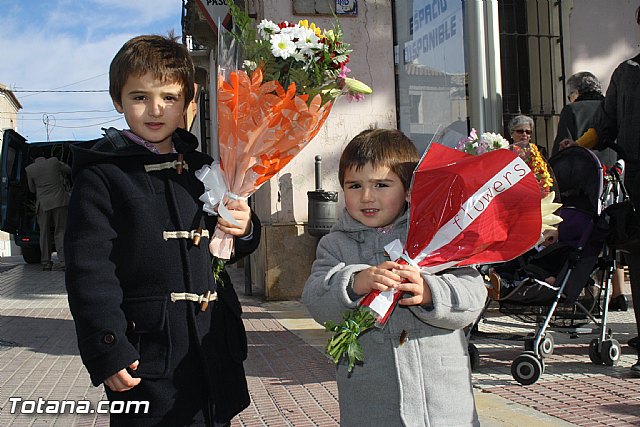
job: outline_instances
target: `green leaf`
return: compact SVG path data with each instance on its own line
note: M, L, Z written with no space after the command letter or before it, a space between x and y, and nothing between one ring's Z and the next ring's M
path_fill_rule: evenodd
M212 259L212 270L214 279L216 283L220 285L224 285L223 281L221 280L220 275L224 269L227 262L228 261L214 256Z
M370 310L359 306L352 310L346 310L343 314L343 321L339 324L331 320L324 322L325 330L334 332L334 334L328 342L325 351L331 360L337 364L344 356L347 360L349 373L353 370L355 364L364 360L364 352L359 340L359 335L375 325L375 318Z
M361 344L355 339L349 342L347 350L349 367L348 365L348 370L350 373L357 362L363 362L363 350Z
M347 61L347 59L348 59L346 54L340 54L342 55L338 55L333 58L333 62L337 64Z
M338 327L338 324L334 321L331 320L324 322L324 324L326 331L336 331Z

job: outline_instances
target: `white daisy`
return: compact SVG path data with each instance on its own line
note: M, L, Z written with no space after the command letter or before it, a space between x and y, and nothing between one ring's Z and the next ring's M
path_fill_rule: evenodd
M258 33L263 39L267 39L271 34L279 33L279 29L278 25L271 21L264 19L257 25Z
M306 59L305 55L304 55L298 51L297 51L289 55L297 61L301 62L305 62L306 60ZM302 68L305 69L306 69L306 65Z
M292 40L296 38L297 38L300 27L299 25L295 25L291 27L287 26L280 29L280 33L285 34L291 38ZM286 20L285 23L287 22Z
M317 50L321 49L321 46L319 42L319 39L315 33L315 32L307 28L301 27L298 38L296 44L301 53L306 55L311 58Z
M491 150L503 148L508 148L509 142L501 135L497 133L486 132L481 135L481 140L486 141L490 149Z
M276 57L281 57L282 59L286 59L290 56L296 52L296 46L294 42L285 34L275 34L270 38L271 48L272 54Z

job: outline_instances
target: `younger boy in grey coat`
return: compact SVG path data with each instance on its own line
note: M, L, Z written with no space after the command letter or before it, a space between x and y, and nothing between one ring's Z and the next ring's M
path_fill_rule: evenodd
M372 328L359 337L364 350L364 360L349 375L346 362L337 367L341 426L383 425L388 426L458 426L479 425L473 396L467 345L462 329L474 321L482 310L486 297L486 289L478 272L471 268L456 268L437 275L421 273L418 269L390 261L384 250L385 245L396 239L405 240L408 226L406 204L412 172L420 156L409 139L397 130L376 129L362 132L347 145L340 161L339 177L344 193L346 207L340 219L330 232L320 240L311 274L305 285L302 298L315 320L322 323L328 320L340 322L344 311L355 308L361 298L373 289L384 290L395 288L408 294L399 304L383 329Z

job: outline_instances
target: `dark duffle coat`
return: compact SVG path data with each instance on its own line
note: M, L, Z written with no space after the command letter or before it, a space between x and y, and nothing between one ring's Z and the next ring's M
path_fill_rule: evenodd
M189 132L178 130L173 137L175 149L183 155L188 169L179 175L176 168L146 171L145 166L177 161L178 154L155 155L142 146L117 138L104 138L95 143L73 148L73 183L65 242L66 256L66 283L70 308L75 322L80 353L94 385L98 385L111 375L139 360L139 368L131 374L142 379L141 383L129 391L118 393L106 389L109 400L150 402L149 414L111 415L112 424L177 426L227 421L248 406L249 398L243 366L247 353L246 336L241 317L241 307L227 273L221 273L222 283L216 285L212 273L209 239L203 236L198 246L189 238L165 238L163 232L207 229L212 234L217 219L204 213L199 197L205 189L193 172L213 161L209 156L196 151L197 141ZM235 255L231 262L252 252L258 245L261 232L259 219L254 214L252 240L235 239ZM181 300L172 302L169 294L186 292L201 295L207 291L216 292L219 298L202 311L199 303Z

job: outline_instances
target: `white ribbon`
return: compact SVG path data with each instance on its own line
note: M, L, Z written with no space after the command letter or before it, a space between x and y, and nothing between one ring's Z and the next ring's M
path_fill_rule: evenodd
M402 259L408 264L417 268L423 273L425 272L432 274L445 268L440 268L441 266L432 267L427 269L419 267L417 263L405 252L402 244L398 238L383 247L392 261L397 261L398 259ZM380 292L366 305L376 313L379 319L385 318L388 312L393 309L393 305L397 290L393 288L386 291ZM424 271L433 269L438 271Z
M227 221L238 227L241 226L235 219L225 205L224 200L225 196L230 199L237 200L245 200L248 198L231 193L225 180L219 162L214 161L211 166L205 164L202 168L195 172L195 176L204 184L205 191L198 199L204 203L203 210L210 215L219 215Z
M408 254L404 250L403 246L399 239L395 239L395 240L383 247L392 261L402 259L411 265L421 270L423 273L434 274L456 265L458 261L453 261L434 266L426 266L420 267L415 260L410 258Z
M399 259L403 259L405 261L409 264L417 268L420 268L417 263L408 256L404 251L403 246L399 239L396 239L385 246L384 247L385 251L389 256L392 261L395 261Z
M383 318L386 314L391 308L393 304L394 296L398 291L393 288L392 289L385 291L380 292L370 303L368 307L376 313L379 318Z

